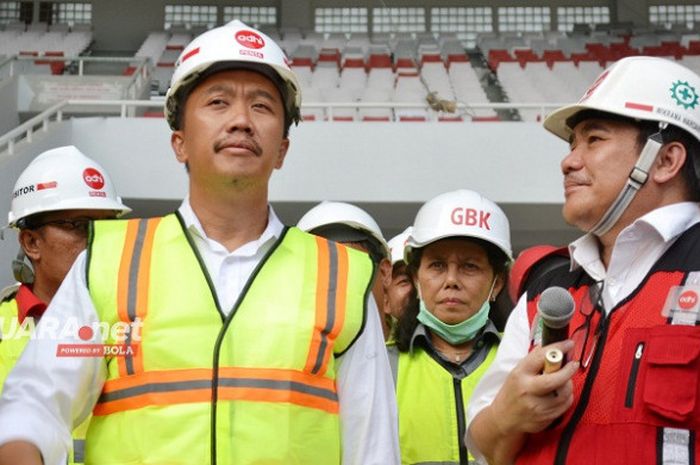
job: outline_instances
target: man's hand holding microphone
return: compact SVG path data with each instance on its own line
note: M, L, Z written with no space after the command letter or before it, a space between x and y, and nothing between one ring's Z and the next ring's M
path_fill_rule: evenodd
M571 379L579 367L578 361L566 361L566 354L573 349L573 341L568 339L569 323L575 310L575 305L572 297L566 289L559 287L551 287L543 292L538 303L538 313L542 321L542 344L536 347L512 370L491 406L503 432L509 431L524 433L532 433L542 431L558 418L562 416L573 403L573 385Z

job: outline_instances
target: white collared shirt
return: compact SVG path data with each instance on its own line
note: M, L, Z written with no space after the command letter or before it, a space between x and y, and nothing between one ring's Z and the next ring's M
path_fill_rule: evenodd
M264 257L282 233L284 226L278 218L271 207L268 208L268 223L266 228L258 239L247 243L232 252L228 251L223 245L207 236L200 222L186 198L178 210L195 244L213 282L222 312L227 315L231 310L245 284L257 265Z
M104 359L97 357L56 357L57 344L83 342L74 334L56 339L36 339L30 341L15 368L7 378L0 403L0 444L15 440L29 441L39 448L46 465L64 465L71 442L71 429L89 415L96 402L106 378ZM376 304L370 295L368 302L366 323L362 333L351 347L338 360L337 382L343 450L342 465L398 465L400 461L395 395ZM267 227L259 238L230 253L220 244L207 237L186 198L179 210L214 283L223 312L229 312L253 270L283 231L283 226L270 207ZM88 325L99 320L85 283L85 252L79 256L52 301L45 316L60 322L76 319L82 325Z
M603 282L603 301L607 313L639 286L654 264L684 231L700 221L700 206L693 202L682 202L656 209L639 218L620 232L616 239L608 268L606 269L600 257L597 239L592 234L587 234L571 243L569 248L572 259L571 270L581 267L594 280ZM468 427L476 415L492 402L509 373L521 359L527 355L530 345L530 330L527 314L527 295L523 294L508 319L503 337L495 359L475 389L470 401L467 412ZM467 433L467 446L475 457L480 457Z

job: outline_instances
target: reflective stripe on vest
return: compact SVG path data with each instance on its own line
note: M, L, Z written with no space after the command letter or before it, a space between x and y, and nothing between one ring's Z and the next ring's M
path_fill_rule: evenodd
M345 313L345 301L347 289L347 273L348 261L347 250L338 248L337 244L329 242L317 236L316 240L318 248L318 264L319 276L317 280L316 299L316 328L324 328L319 332L314 332L312 343L305 368L308 373L324 375L328 361L331 354L329 350L329 339L335 339L342 325Z
M231 312L221 312L212 283L180 219L174 214L159 220L116 220L97 223L89 246L88 275L89 290L101 321L109 323L142 319L142 340L129 340L137 349L131 364L112 358L106 358L108 375L89 430L86 450L87 462L105 465L134 462L200 464L211 463L214 449L218 465L275 464L323 465L340 463L341 448L336 385L336 355L345 351L359 335L364 323L365 303L373 273L372 263L365 254L291 228L282 235L255 270ZM149 441L154 434L169 441ZM134 445L126 449L116 444Z
M298 371L246 368L220 368L218 383L219 400L244 400L293 403L301 406L315 408L332 413L338 413L338 401L333 380L309 375ZM106 384L94 411L94 415L103 415L155 405L166 405L197 402L207 402L211 401L212 369L195 369L149 372L125 378L119 378Z
M161 218L131 220L127 225L125 246L122 253L119 271L118 292L117 296L120 321L131 323L138 319L143 321L148 307L148 300L150 269L150 261L155 231ZM138 349L133 355L130 351L125 357L119 357L119 370L121 376L132 375L143 370L143 360ZM125 343L126 346L133 346L132 334L129 330Z
M661 443L661 449L662 465L689 465L694 452L689 448L694 445L691 439L691 433L688 429L668 428L660 428L657 441ZM675 325L685 325L694 326L696 323L696 314L689 312L674 312L670 324ZM685 284L700 285L700 272L690 272L686 278Z
M480 366L461 381L457 380L421 347L415 347L412 353L405 352L399 353L398 360L397 395L399 422L399 435L402 463L412 465L434 463L460 464L460 449L463 439L459 433L458 404L461 404L461 415L465 415L469 400L475 387L495 357L498 345L494 345ZM461 398L459 403L455 397L457 391L455 383L460 384ZM474 460L470 455L468 460Z

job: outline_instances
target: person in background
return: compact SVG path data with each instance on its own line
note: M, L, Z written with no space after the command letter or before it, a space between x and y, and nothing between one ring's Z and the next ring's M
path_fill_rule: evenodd
M273 465L381 465L398 463L395 405L387 357L373 300L366 298L373 279L371 260L364 253L282 225L267 201L271 174L282 167L290 143L289 126L299 120L301 97L299 83L282 49L269 37L237 20L201 34L185 47L176 63L165 105L175 157L187 168L190 192L177 211L163 217L95 222L86 253L79 255L47 311L61 322L77 320L80 324L120 329L103 337L98 331L84 341L77 335L51 340L33 339L7 381L0 408L0 465L60 465L65 462L71 425L93 412L86 440L86 464ZM56 357L59 346L84 342L124 348L112 357Z
M545 128L570 144L569 152L561 162L564 192L563 218L586 234L569 245L572 266L559 268L529 287L511 314L495 361L479 384L470 407L467 442L471 452L493 464L692 464L700 461L700 390L697 383L700 370L700 328L698 321L700 270L700 76L676 62L654 57L628 57L613 64L598 77L578 103L554 111L544 121ZM575 302L567 340L542 347L542 321L536 313L541 294L554 285L567 290ZM543 373L545 352L560 349L569 359L560 370Z
M386 315L391 321L392 332L394 330L397 322L405 310L412 292L416 292L414 286L408 271L404 256L405 245L412 228L408 227L402 232L388 241L392 266L391 273L386 273L384 280L384 301L383 310Z
M511 256L509 220L497 205L477 192L466 190L458 190L439 195L425 203L418 212L406 245L405 257L416 291L399 321L395 343L389 346L389 356L395 375L399 416L399 437L403 464L445 463L467 465L472 460L463 443L466 423L465 415L474 387L494 358L499 341L499 334L489 317L493 302L506 285L507 269Z
M352 204L341 202L324 201L307 211L298 222L297 226L302 230L351 247L369 254L375 267L375 277L372 289L372 293L378 308L385 340L390 337L391 327L391 320L381 308L385 301L384 290L384 279L390 273L391 265L389 258L389 248L377 223L366 211Z
M34 158L17 179L13 192L7 226L17 229L20 251L12 266L13 274L18 283L3 290L0 297L0 392L8 375L19 359L32 334L20 328L33 328L41 319L76 257L86 247L89 225L93 220L115 218L131 211L120 199L108 174L97 162L87 157L74 146L63 146L46 151ZM70 463L82 463L84 439L88 421L73 432L73 448Z

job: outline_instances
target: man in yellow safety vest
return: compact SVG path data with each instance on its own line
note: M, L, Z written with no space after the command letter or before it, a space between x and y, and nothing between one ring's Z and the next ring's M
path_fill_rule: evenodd
M177 63L166 99L166 116L172 131L171 144L179 162L185 164L189 177L189 194L176 213L164 217L95 223L86 254L80 255L49 309L56 318L78 320L78 334L48 341L40 338L27 345L28 354L9 378L0 408L0 464L61 464L66 458L70 424L93 412L86 442L86 463L103 465L132 463L245 465L260 464L346 465L397 464L399 460L393 387L374 301L368 296L374 269L366 254L282 225L268 203L268 182L274 170L281 168L289 145L289 127L299 120L300 86L280 47L268 37L237 20L198 36L184 49ZM99 357L75 356L101 346Z

